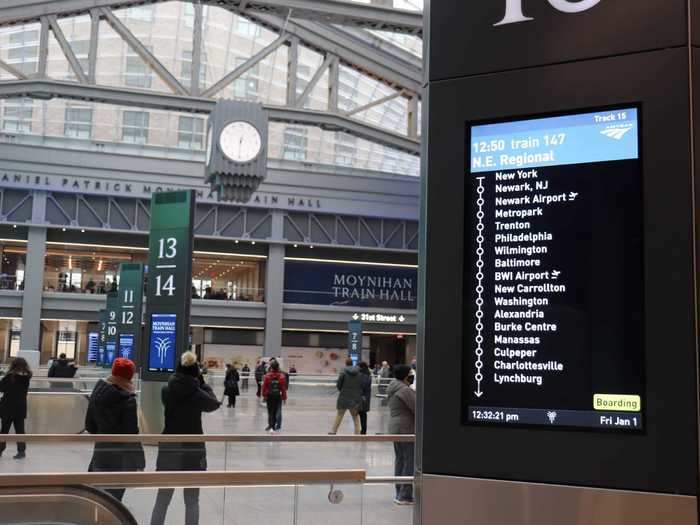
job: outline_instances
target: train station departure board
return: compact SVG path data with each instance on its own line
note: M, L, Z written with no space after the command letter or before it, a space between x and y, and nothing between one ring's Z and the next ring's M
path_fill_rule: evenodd
M644 343L643 328L644 294L642 171L640 152L640 108L632 106L515 120L467 124L469 153L465 192L464 345L465 424L492 424L510 426L576 427L636 431L644 429Z

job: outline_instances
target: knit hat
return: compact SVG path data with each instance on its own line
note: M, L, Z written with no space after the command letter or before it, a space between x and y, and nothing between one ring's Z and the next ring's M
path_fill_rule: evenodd
M130 381L133 377L135 372L135 366L134 362L128 359L124 358L118 358L113 362L112 369L112 375L120 377Z
M199 377L200 373L200 369L197 361L197 357L195 353L191 352L185 352L181 356L177 371L181 373L195 377Z

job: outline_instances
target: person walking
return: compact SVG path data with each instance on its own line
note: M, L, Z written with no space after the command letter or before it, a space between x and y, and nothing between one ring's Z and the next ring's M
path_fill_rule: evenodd
M241 385L243 391L248 391L249 385L249 379L251 370L249 366L246 362L242 368L241 373L242 382Z
M69 361L65 353L61 353L58 358L53 361L47 373L47 377L54 378L71 379L75 377L78 367ZM52 389L71 389L73 385L67 382L55 383L51 382L50 385Z
M0 391L3 395L0 404L1 434L8 434L13 425L16 434L25 434L25 420L27 416L27 398L32 372L25 358L17 357L12 362L9 369L0 382ZM22 459L26 457L26 442L17 442L17 453L13 459ZM0 442L0 456L6 448L6 442Z
M192 352L185 352L181 357L175 373L171 377L162 391L162 399L165 409L165 427L162 434L182 434L203 435L202 413L215 411L221 406L210 386L203 381L196 355ZM207 469L206 447L204 443L160 443L155 467L157 471L203 471ZM151 518L151 525L164 525L168 508L174 493L174 488L158 489L155 505ZM185 525L199 525L199 488L185 488L184 492L185 510Z
M387 392L389 415L388 433L394 435L415 434L416 393L409 387L412 381L411 368L406 365L397 365L394 369L394 379L388 387ZM395 457L395 476L414 476L414 443L410 442L401 443L396 441L394 445ZM397 505L413 505L413 484L397 484L394 501Z
M287 400L287 387L284 374L279 371L279 363L274 359L270 364L270 370L264 377L262 388L262 397L267 402L268 418L268 425L265 430L273 434L281 424L278 425L278 410L281 416L281 407Z
M91 395L85 421L85 428L91 434L139 434L137 406L137 399L132 381L136 366L130 359L116 358L112 366L112 374L106 380L100 379L95 386ZM88 472L120 472L141 471L145 470L145 455L141 443L97 443L94 449ZM105 491L121 502L125 492L125 488L106 489Z
M378 385L380 395L381 394L385 394L388 386L390 382L392 374L391 368L387 361L383 361L379 374Z
M235 407L236 403L236 397L240 395L239 384L240 376L238 371L234 365L226 364L226 374L224 382L225 391L223 395L228 396L228 408Z
M355 434L360 434L361 429L360 427L359 412L362 402L362 377L358 368L353 365L353 360L349 358L345 361L346 366L339 376L337 382L336 386L339 393L337 401L337 412L335 420L329 435L336 435L338 430L346 412L349 411L353 420Z
M259 360L255 369L254 376L256 381L257 387L256 397L261 398L262 394L261 390L263 381L266 371L265 364L263 360Z
M359 414L361 430L360 435L367 435L367 414L370 410L372 383L372 375L368 365L366 362L360 362L358 366L362 380L362 397Z

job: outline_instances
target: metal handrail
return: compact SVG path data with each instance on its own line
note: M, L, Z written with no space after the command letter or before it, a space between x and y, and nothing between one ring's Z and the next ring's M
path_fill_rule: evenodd
M391 435L387 434L365 435L308 435L276 434L272 435L242 434L177 435L171 434L124 434L114 435L92 434L0 434L0 442L53 443L95 443L99 442L156 444L161 443L263 443L271 442L288 443L374 443L415 442L415 435Z
M51 487L77 485L84 485L104 487L159 488L213 487L300 484L351 483L364 483L367 471L356 469L346 470L302 470L264 471L207 471L117 472L59 473L13 473L0 475L0 488L33 487Z

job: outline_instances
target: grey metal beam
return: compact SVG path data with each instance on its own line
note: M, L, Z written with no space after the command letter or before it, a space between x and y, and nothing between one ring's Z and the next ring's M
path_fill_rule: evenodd
M47 75L47 69L49 38L49 23L47 17L41 18L39 52L38 63L37 76L44 79Z
M288 41L289 35L283 34L270 44L248 59L237 68L226 75L221 79L202 93L203 96L210 97L219 92L241 76L269 55L278 49L282 45Z
M339 77L340 73L340 63L338 57L333 57L329 66L328 95L328 110L332 112L338 112L340 81Z
M62 98L162 110L209 114L213 110L216 101L212 99L175 95L116 87L83 85L72 82L65 82L49 80L19 80L0 82L0 98L26 97L43 99ZM272 121L319 127L326 130L344 132L361 138L415 155L420 155L420 141L338 114L267 105L265 107Z
M293 107L300 108L304 105L309 96L318 83L320 79L330 65L334 58L333 56L329 55L325 57L324 61L315 73L307 85L302 93L293 105Z
M407 135L412 138L418 139L419 135L419 101L418 97L415 95L409 99L408 108L408 124Z
M181 84L168 70L134 35L108 8L100 8L99 13L112 28L132 49L149 66L174 93L184 95L188 94L187 90Z
M286 105L291 106L295 106L297 97L298 63L299 55L299 38L293 37L290 41L288 53L287 82L287 86Z
M87 78L72 48L66 38L57 21L57 19L53 14L47 17L50 27L64 54L80 83L87 83Z
M190 91L193 96L199 95L200 91L200 76L202 64L201 62L202 52L203 22L203 8L200 2L194 3L195 16L194 16L193 39L192 63L191 74L192 75L191 82Z
M244 13L260 23L278 32L285 28L287 32L298 36L303 44L324 53L328 51L339 56L343 62L397 87L402 87L413 92L420 92L423 78L420 65L413 60L409 62L398 57L385 50L346 34L341 33L326 25L307 20L292 19L286 23L285 17L290 6L288 0L261 0L261 2L240 0L201 0L205 3L221 7L239 13ZM34 21L45 15L53 14L57 16L77 16L97 7L123 7L148 3L154 3L158 0L3 0L0 4L0 26ZM377 8L354 2L338 2L334 0L302 0L310 10L328 4L325 9L348 3L352 9L361 10ZM279 10L271 9L271 4L279 4ZM420 13L412 13L412 17L420 17ZM332 17L323 20L335 23ZM295 8L293 16L298 12ZM394 9L389 14L393 16Z
M29 77L22 72L16 68L2 60L0 60L0 68L6 71L17 78L21 80L25 80Z
M336 31L330 26L309 21L291 20L286 25L286 31L295 35L307 46L324 54L327 52L338 56L343 63L398 88L403 88L413 92L420 92L423 84L423 78L422 67L413 61L409 62L398 58L387 51L371 46L359 39L353 37L348 33ZM273 15L245 11L245 14L254 20L279 32L285 26L285 20Z
M386 103L399 97L404 95L404 91L398 91L386 96L379 99L374 100L364 105L355 108L349 111L342 113L345 116L351 116L365 111L372 108Z
M99 12L95 9L90 10L91 24L90 44L89 53L88 77L91 84L96 84L97 58L99 39L99 31L100 19Z
M422 34L422 13L414 11L393 8L388 6L370 5L344 0L202 0L206 3L226 8L245 9L265 13L272 13L285 18L291 9L293 18L313 20L327 23L370 28L413 34ZM0 24L14 24L28 22L47 15L68 16L83 14L91 8L100 7L118 8L157 2L161 0L3 0L0 10Z

